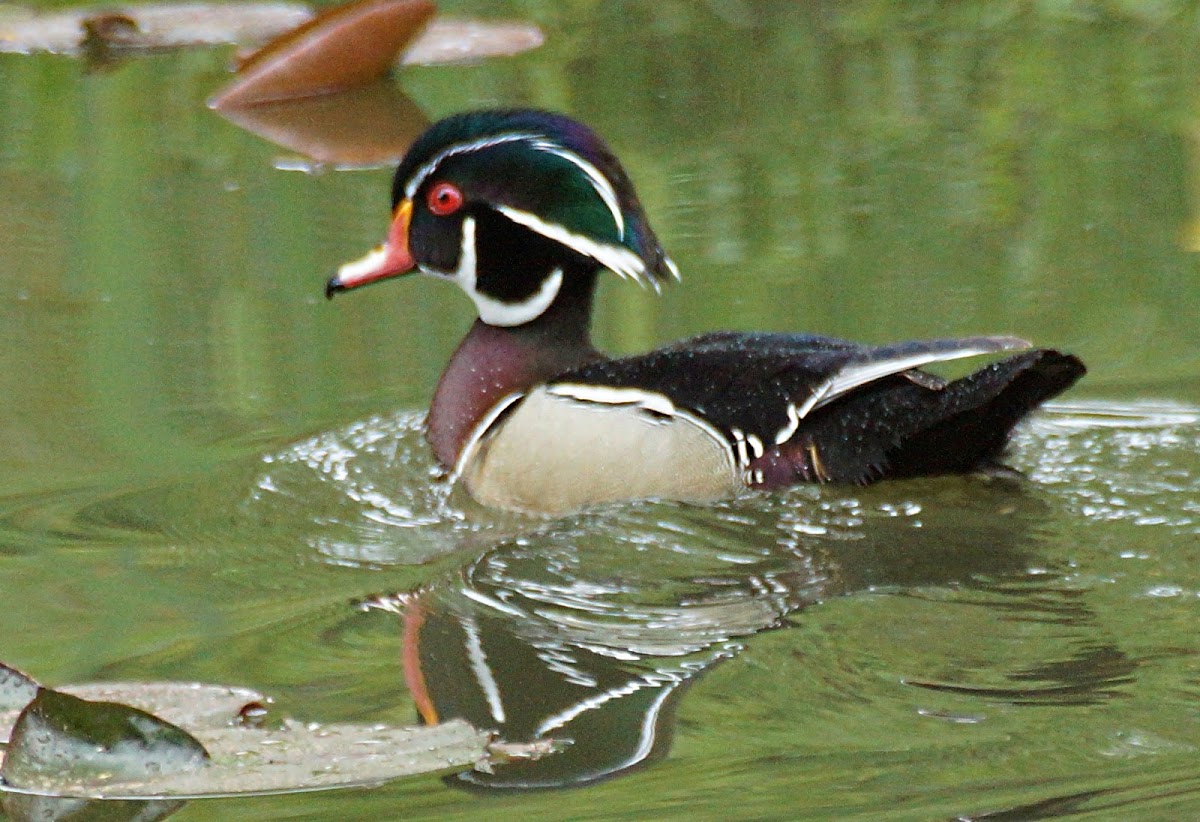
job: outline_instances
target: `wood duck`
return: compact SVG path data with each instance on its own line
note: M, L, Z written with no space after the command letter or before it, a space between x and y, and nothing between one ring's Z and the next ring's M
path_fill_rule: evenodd
M592 346L589 329L597 276L603 269L656 290L679 275L647 222L629 177L596 133L566 116L537 110L489 110L453 115L432 125L411 147L395 173L392 195L393 216L385 243L359 260L343 265L326 286L327 295L415 271L454 282L474 301L479 316L451 358L433 395L426 429L434 454L479 502L517 511L557 514L600 503L652 497L697 502L714 500L748 489L773 489L804 482L869 483L883 478L966 472L990 465L1002 450L1014 425L1035 407L1069 387L1086 372L1080 359L1003 335L870 346L814 335L725 332L702 334L641 355L611 359ZM1018 352L951 382L919 369L931 364L1006 351Z

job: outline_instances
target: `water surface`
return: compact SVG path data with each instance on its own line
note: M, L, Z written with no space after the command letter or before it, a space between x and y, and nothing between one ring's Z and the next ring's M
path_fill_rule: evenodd
M577 735L572 753L524 780L599 781L580 790L525 793L428 777L377 789L187 805L175 819L574 818L1186 818L1199 813L1196 613L1200 587L1200 285L1196 253L1196 12L1183 4L736 4L444 3L448 11L535 19L548 34L542 50L473 66L407 69L396 82L429 118L479 105L531 104L564 110L596 126L626 161L659 234L685 276L661 298L614 281L603 288L595 333L608 349L627 352L711 328L803 330L873 341L997 331L1078 353L1092 369L1081 386L1018 433L1010 461L1026 479L942 478L859 488L806 488L703 508L648 502L547 522L489 513L438 486L418 426L434 380L469 320L470 303L444 284L409 279L327 304L320 293L327 272L377 242L385 226L389 170L299 172L294 157L207 112L202 102L223 80L230 52L211 48L145 56L98 68L64 56L0 55L0 383L0 540L1 658L51 683L103 679L194 679L251 686L276 696L276 711L319 720L414 722L423 707L474 713L513 734ZM399 593L418 601L422 626L386 609ZM426 698L405 686L404 661L425 673Z

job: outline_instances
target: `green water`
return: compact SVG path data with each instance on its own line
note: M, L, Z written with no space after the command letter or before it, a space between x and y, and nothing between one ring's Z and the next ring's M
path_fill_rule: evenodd
M671 683L641 767L582 790L479 794L429 776L375 789L189 804L173 819L340 819L418 818L637 819L810 818L1178 819L1200 816L1200 640L1200 257L1188 247L1200 241L1200 15L1191 4L1168 2L513 3L442 3L448 12L534 19L548 34L543 49L474 66L406 69L397 82L430 118L479 105L530 104L564 110L594 125L626 162L659 235L685 276L661 298L612 280L602 291L596 334L610 350L630 351L714 327L806 330L872 341L997 332L1078 353L1091 369L1081 386L1018 433L1011 458L1027 482L946 479L797 491L703 508L644 503L543 524L504 518L432 491L418 415L470 315L470 302L445 284L409 279L326 303L320 291L332 268L378 242L386 222L389 170L298 173L284 151L217 118L202 103L225 78L226 49L146 55L97 70L69 57L0 54L0 658L52 684L102 679L191 679L252 686L276 697L275 711L312 720L414 722L417 707L403 681L401 619L354 604L373 595L419 590L429 613L422 654L448 643L427 684L452 690L470 677L453 665L452 631L474 620L496 667L569 648L607 676ZM592 747L614 751L642 727L635 709ZM541 693L532 673L507 671L505 699ZM512 604L523 616L479 609L488 598Z

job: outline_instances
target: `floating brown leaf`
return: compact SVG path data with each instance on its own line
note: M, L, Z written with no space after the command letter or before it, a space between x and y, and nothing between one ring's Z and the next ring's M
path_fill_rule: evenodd
M417 35L434 14L435 7L431 0L356 0L321 13L315 18L273 40L252 56L240 67L238 78L215 96L210 103L214 108L223 109L324 94L359 87L384 77L396 62L402 49Z

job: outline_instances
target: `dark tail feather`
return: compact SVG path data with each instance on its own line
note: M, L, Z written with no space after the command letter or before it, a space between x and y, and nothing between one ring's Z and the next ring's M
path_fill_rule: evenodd
M887 454L884 475L898 477L970 471L995 459L1004 447L1014 426L1040 404L1066 390L1086 373L1086 368L1076 356L1051 350L1034 350L1000 361L953 382L931 397L937 400L936 406L925 411L926 419L935 420L906 438Z

